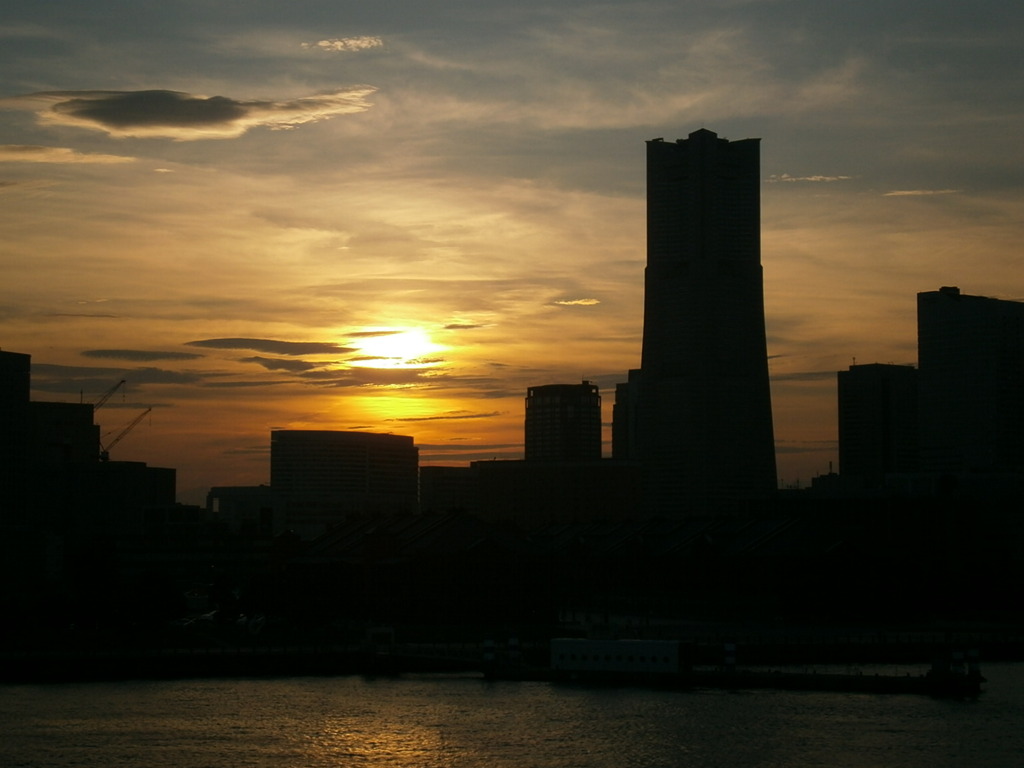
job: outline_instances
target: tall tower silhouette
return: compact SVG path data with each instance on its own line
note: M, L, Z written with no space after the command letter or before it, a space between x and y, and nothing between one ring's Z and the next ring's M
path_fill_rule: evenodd
M638 405L638 447L645 474L645 498L649 512L676 513L709 508L721 502L764 497L776 488L776 470L765 330L762 269L760 261L760 191L759 138L729 142L704 128L672 143L657 139L647 142L648 254L645 282L644 331Z

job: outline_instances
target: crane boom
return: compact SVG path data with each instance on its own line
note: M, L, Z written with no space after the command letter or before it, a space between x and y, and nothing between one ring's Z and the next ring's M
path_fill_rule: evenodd
M120 388L126 384L126 380L122 379L106 391L93 405L95 411L102 407L116 392Z
M100 461L108 461L110 450L132 431L142 420L142 419L152 411L152 407L148 408L139 414L112 439L105 447L101 443Z

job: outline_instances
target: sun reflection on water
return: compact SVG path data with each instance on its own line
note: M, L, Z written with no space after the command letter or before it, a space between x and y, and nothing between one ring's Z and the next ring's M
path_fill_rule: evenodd
M356 723L349 719L333 718L324 724L323 729L314 739L308 756L313 764L330 764L352 765L392 766L396 768L448 768L455 765L455 756L445 742L439 728L398 722L383 722L378 719Z

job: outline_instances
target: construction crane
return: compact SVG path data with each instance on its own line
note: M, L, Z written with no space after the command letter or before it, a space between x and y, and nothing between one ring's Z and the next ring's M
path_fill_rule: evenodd
M104 447L101 441L100 450L100 460L104 462L109 461L110 450L115 446L135 428L142 420L147 415L153 410L151 406L139 414L125 427Z
M126 380L122 379L105 392L93 405L94 411L102 407L116 392L119 389L126 384Z

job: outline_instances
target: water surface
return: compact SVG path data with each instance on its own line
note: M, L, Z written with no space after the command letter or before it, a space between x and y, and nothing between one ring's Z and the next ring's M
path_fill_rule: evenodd
M963 768L1020 766L1024 748L1024 665L1002 664L985 667L987 691L975 700L947 700L919 696L770 691L660 691L575 687L537 683L487 682L472 676L429 676L371 679L357 677L162 681L0 687L0 764L6 768L118 767L177 768L387 766L398 768L662 768L700 767Z

